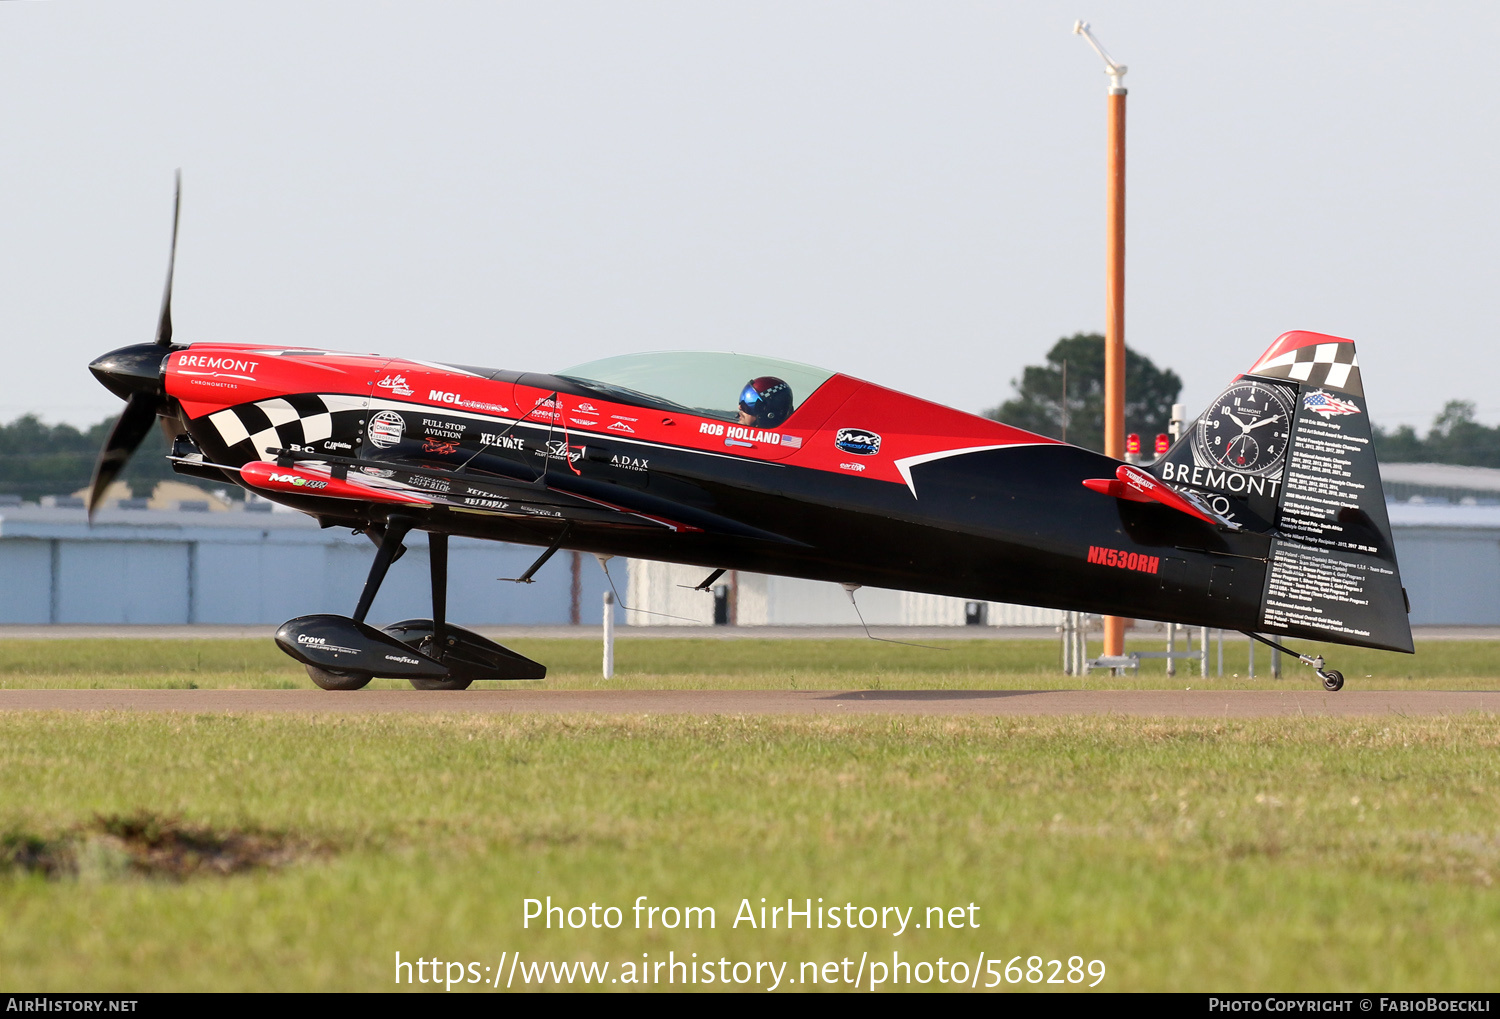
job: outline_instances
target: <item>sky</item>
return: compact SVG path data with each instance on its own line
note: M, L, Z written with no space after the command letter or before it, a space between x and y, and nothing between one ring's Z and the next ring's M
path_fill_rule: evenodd
M1104 328L1106 84L1102 61L1070 28L1081 17L1129 73L1126 342L1184 378L1183 400L1194 414L1283 331L1302 328L1355 338L1374 421L1425 427L1448 399L1473 400L1483 422L1500 423L1500 344L1495 343L1500 96L1493 79L1500 5L1387 3L907 2L630 2L69 2L0 3L0 304L10 384L0 391L0 421L26 413L85 426L121 407L85 370L96 355L152 338L169 249L173 169L185 175L174 307L177 340L309 345L526 370L552 370L612 354L665 349L738 350L809 362L975 412L1006 400L1014 380L1061 336Z

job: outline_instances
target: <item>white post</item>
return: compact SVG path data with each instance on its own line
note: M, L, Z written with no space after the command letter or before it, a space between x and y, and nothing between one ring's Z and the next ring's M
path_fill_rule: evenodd
M1272 672L1272 678L1279 680L1281 677L1281 658L1279 646L1272 650L1271 654Z
M1255 677L1255 641L1252 636L1248 640L1248 675L1251 679Z
M614 670L614 595L612 591L606 591L603 595L603 677L611 680Z
M1224 674L1224 632L1223 628L1218 628L1216 645L1217 653L1217 677L1222 678Z
M1200 677L1206 679L1209 677L1209 628L1205 626L1200 628Z
M1176 628L1177 624L1169 622L1167 633L1167 646L1166 673L1169 677L1175 677L1176 673L1175 659L1171 656L1175 653L1175 642Z
M1174 443L1180 438L1185 416L1185 404L1176 403L1171 406L1171 415L1168 428L1168 432Z

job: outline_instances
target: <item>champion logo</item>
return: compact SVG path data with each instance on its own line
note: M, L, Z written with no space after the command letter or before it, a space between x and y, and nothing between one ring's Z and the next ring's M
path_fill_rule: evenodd
M392 411L382 411L371 417L368 429L369 440L377 448L388 448L400 442L404 434L405 422L401 415Z

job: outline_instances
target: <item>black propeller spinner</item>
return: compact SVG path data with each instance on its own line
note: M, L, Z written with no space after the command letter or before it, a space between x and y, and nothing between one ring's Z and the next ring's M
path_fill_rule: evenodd
M181 172L176 177L172 239L165 289L156 337L153 343L127 346L103 355L90 364L90 371L109 390L126 401L126 406L110 433L94 467L87 507L90 521L105 493L149 432L156 417L171 415L171 405L164 388L163 367L165 357L176 348L172 343L171 302L181 196Z

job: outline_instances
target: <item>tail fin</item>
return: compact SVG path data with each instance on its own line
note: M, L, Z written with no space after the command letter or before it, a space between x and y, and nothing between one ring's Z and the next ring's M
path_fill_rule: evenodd
M1413 648L1405 601L1353 341L1299 330L1280 336L1249 370L1225 389L1151 471L1168 485L1197 492L1220 514L1270 539L1267 574L1259 606L1262 631L1411 652Z

